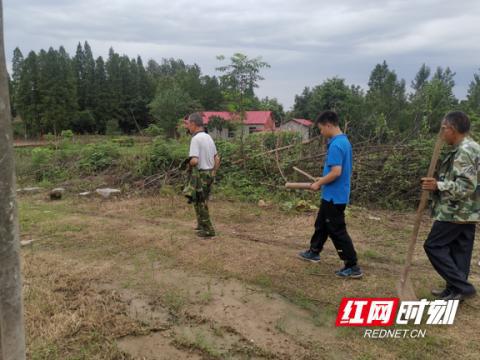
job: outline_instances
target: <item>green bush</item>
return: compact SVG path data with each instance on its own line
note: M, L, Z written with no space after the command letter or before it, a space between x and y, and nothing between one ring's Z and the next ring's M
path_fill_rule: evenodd
M165 133L164 129L161 128L155 124L150 124L144 131L144 133L148 136L155 137L160 136L164 136L165 134Z
M248 136L245 141L250 147L255 148L263 148L267 150L272 150L278 147L300 143L302 141L302 137L299 132L289 131L284 131L276 132L264 131L266 132L253 133Z
M50 133L46 133L48 134L44 135L44 140L51 143L55 141L56 139L55 135Z
M150 151L146 159L141 172L145 175L149 175L175 167L179 166L188 156L188 143L174 140L166 140L160 137L154 140L151 146Z
M104 143L91 144L87 145L82 152L80 161L79 163L81 170L85 171L90 173L98 171L102 171L112 166L119 157L120 153L118 147L114 144L110 142L102 142Z
M54 168L53 163L54 151L48 148L37 147L32 150L31 167L31 171L34 175L35 179L38 181L42 181L49 178Z
M121 138L116 138L112 139L112 142L122 147L132 147L135 145L135 141L133 137L119 137Z
M72 130L63 130L61 133L61 137L65 140L72 140L74 135Z

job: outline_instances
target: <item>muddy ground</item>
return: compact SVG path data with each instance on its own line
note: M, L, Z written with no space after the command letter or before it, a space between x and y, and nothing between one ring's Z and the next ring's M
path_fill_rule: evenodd
M347 221L366 276L361 280L336 279L333 272L342 266L331 243L327 244L320 264L305 263L297 259L296 254L305 248L312 230L315 213L284 213L273 206L262 208L252 204L215 199L211 202L212 215L219 235L213 239L205 240L197 238L194 231L193 211L183 198L167 194L156 196L132 196L109 200L79 198L69 193L64 200L51 202L45 194L21 195L19 199L22 240L35 240L22 248L29 359L378 359L429 359L454 356L463 359L477 359L480 348L478 328L480 301L478 297L461 305L454 326L421 326L428 331L426 339L403 339L385 340L363 339L363 328L335 328L334 323L341 297L395 297L395 287L413 222L413 214L370 210L353 206L348 210ZM413 278L418 296L430 298L429 290L443 283L426 259L420 241L416 249ZM480 251L476 245L471 278L480 287ZM425 237L432 222L426 216L420 238Z

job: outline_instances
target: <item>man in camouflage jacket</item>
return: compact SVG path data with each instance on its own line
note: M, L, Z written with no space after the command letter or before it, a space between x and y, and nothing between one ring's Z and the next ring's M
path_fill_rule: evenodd
M480 190L479 177L480 155L480 145L468 136L470 129L470 121L465 113L457 111L447 114L442 122L442 136L444 141L452 147L441 162L438 169L436 178L422 178L422 190L432 191L432 215L435 220L430 233L424 245L428 257L433 266L446 282L446 289L432 290L432 294L446 300L461 300L476 294L476 290L468 280L474 240L476 223L480 222Z
M207 202L209 197L216 172L220 165L220 159L214 141L204 130L202 114L195 113L190 115L186 122L186 126L192 136L190 147L188 164L190 168L189 180L183 191L191 203L193 203L196 215L197 223L198 236L206 238L215 236L215 231L211 221Z

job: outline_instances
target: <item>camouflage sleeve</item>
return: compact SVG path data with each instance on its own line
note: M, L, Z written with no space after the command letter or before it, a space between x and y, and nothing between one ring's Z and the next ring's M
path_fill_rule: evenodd
M467 153L461 153L454 159L453 168L454 180L437 181L438 190L442 193L442 197L454 200L459 200L471 196L476 190L478 183L478 163Z

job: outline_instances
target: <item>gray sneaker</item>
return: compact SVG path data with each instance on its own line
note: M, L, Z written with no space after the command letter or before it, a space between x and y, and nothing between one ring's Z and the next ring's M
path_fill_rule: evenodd
M443 289L432 289L431 292L432 295L439 298L443 298L447 296L451 293L451 290L447 288Z
M301 252L298 255L301 259L307 261L315 263L317 263L320 261L320 257L319 254L312 252L314 251L308 250L307 251Z
M337 277L344 278L352 278L357 279L363 277L363 273L359 267L358 266L354 266L352 267L345 267L335 273Z

